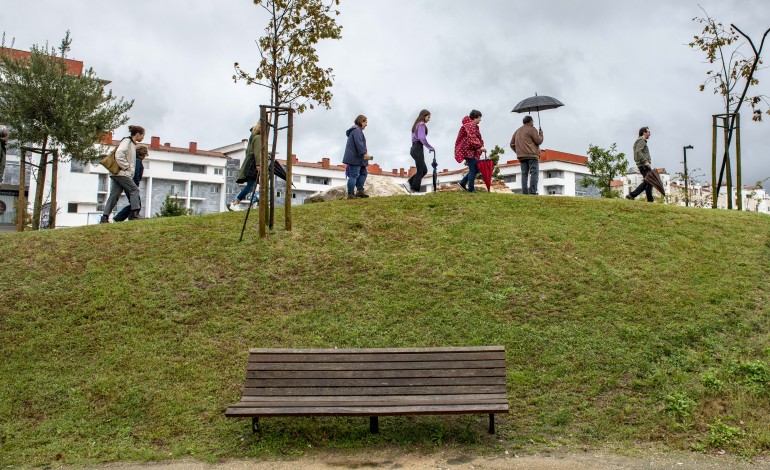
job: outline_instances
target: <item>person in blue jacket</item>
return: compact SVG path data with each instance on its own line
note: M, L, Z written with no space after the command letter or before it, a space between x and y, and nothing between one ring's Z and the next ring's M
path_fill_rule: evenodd
M133 180L137 187L139 186L143 176L144 166L142 161L148 156L148 149L145 147L137 147L136 154L135 172L134 173ZM131 206L129 205L121 209L115 216L113 220L116 222L121 222L127 219L133 220ZM128 196L128 191L125 191L127 198ZM141 205L141 200L139 200L139 201Z
M349 172L347 187L347 199L366 198L370 197L364 191L364 186L368 173L366 167L371 158L367 150L366 139L363 133L368 124L367 117L363 115L359 115L354 122L354 126L346 131L347 141L343 161L347 165Z

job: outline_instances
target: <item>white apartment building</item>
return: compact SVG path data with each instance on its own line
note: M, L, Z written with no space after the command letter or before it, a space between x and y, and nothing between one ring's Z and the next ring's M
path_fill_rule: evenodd
M191 142L187 148L173 147L168 143L161 145L159 137L152 137L148 146L149 156L143 161L144 167L143 178L139 186L142 204L141 216L152 217L158 212L167 195L175 196L197 215L224 211L225 204L225 173L227 158L223 153L198 150L196 142ZM59 164L57 183L57 206L56 227L82 226L98 223L109 193L110 183L107 170L98 163L84 164L74 161ZM44 202L50 201L50 168L48 168ZM129 203L122 194L113 214ZM29 195L34 195L37 183L33 177L29 183ZM109 140L106 146L110 151L119 144L118 140Z

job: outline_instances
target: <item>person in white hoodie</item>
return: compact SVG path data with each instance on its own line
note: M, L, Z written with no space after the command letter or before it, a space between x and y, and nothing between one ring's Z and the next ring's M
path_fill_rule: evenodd
M116 150L115 158L120 169L117 175L110 175L111 182L110 191L100 223L109 223L109 216L117 204L119 197L124 191L128 193L131 210L131 217L133 220L140 218L139 214L141 207L139 198L140 192L138 187L133 180L136 158L136 144L141 142L144 138L145 132L144 128L140 126L129 126L129 130L130 136L122 139Z

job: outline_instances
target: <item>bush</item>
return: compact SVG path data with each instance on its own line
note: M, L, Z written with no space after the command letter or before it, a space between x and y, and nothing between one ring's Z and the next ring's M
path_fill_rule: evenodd
M178 216L191 215L193 210L185 208L183 204L175 194L173 197L170 194L166 196L165 200L160 209L160 212L155 214L158 217L171 217Z

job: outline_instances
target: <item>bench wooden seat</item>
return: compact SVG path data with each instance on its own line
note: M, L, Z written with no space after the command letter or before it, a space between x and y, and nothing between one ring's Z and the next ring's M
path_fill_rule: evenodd
M505 350L503 346L461 347L390 349L250 349L246 372L246 380L241 400L227 408L225 415L229 417L251 417L253 430L258 431L259 417L300 416L370 416L370 431L378 432L378 416L395 415L489 413L489 432L494 434L494 413L507 413Z

